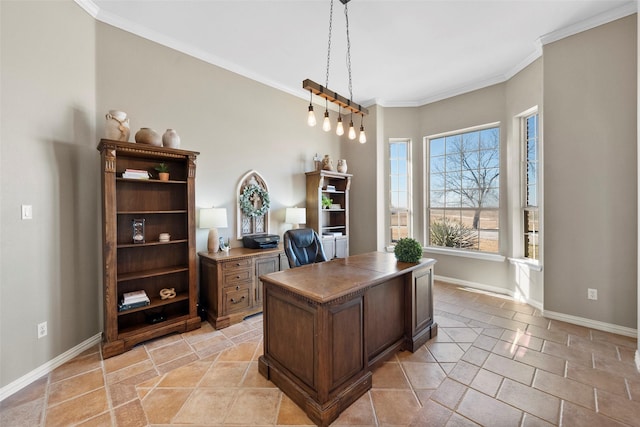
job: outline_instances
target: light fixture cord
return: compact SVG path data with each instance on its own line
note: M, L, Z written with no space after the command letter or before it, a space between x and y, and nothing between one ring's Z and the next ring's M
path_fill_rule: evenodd
M330 62L331 42L332 30L332 26L333 8L334 0L331 0L330 5L330 12L329 27L328 38L327 59L326 74L325 87L328 87L329 80Z
M348 86L350 97L350 101L353 102L352 89L352 77L351 68L350 45L349 27L348 10L348 3L344 3L344 8L346 24L346 28L347 50L347 57L348 79Z

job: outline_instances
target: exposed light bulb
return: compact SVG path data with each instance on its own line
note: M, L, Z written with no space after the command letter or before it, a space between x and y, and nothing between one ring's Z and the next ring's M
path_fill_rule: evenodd
M308 108L308 113L307 124L312 127L316 125L316 118L314 112L313 106L310 104Z
M348 137L350 140L354 140L356 138L356 134L354 126L352 121L350 121L350 123L348 133Z
M329 113L327 109L324 114L324 118L322 128L325 132L329 132L331 129L331 122L330 124Z
M344 130L343 123L341 116L338 117L338 118L336 130L336 133L338 136L342 136L344 134Z
M360 126L359 142L362 144L366 143L367 139L366 140L366 136L363 125Z

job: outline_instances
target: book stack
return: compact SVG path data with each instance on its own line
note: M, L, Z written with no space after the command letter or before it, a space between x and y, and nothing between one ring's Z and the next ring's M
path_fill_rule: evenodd
M125 170L122 176L123 178L134 179L150 179L149 174L147 171L134 169L125 169Z
M144 290L137 291L129 292L123 294L122 300L118 307L118 311L122 311L135 308L146 306L150 304L150 300Z
M341 236L344 234L341 232L322 232L323 236L330 236L332 237Z
M334 185L327 185L326 187L326 191L331 192L335 192L335 190L336 190Z

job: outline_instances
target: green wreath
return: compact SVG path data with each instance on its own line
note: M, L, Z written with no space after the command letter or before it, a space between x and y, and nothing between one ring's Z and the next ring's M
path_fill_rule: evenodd
M249 217L255 217L264 216L269 211L270 205L269 193L257 185L247 185L244 189L240 196L240 208L245 215ZM262 205L259 209L254 208L252 199L255 194L261 199Z

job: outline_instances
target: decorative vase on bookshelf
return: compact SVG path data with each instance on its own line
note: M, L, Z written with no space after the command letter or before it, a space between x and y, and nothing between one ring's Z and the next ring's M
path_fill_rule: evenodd
M136 143L147 144L154 146L162 146L162 142L161 137L156 131L150 128L142 128L135 133L135 139Z
M179 136L175 130L173 129L167 129L165 133L163 134L162 138L163 146L169 148L180 148L180 145L181 141Z
M347 163L346 159L339 159L338 162L337 167L337 171L341 173L346 173L347 171Z
M333 161L329 155L325 155L322 161L322 170L334 171Z
M128 142L130 135L129 119L124 111L111 110L106 114L105 133L105 137L108 139Z

